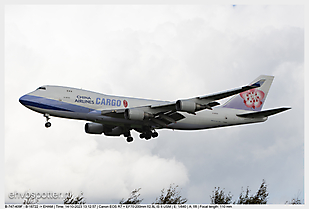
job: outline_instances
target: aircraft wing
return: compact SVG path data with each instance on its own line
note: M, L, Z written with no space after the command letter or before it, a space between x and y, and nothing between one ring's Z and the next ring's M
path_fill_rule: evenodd
M167 109L179 111L181 108L181 106L189 105L189 103L194 103L200 107L196 107L194 111L183 111L188 112L194 114L194 112L205 109L209 109L212 110L212 107L219 105L220 105L220 103L215 101L218 100L223 99L240 93L248 90L260 87L265 81L265 79L262 79L257 82L246 86L245 86L229 90L208 95L201 96L183 100L178 100L174 102L166 102L159 104L153 105L150 107L154 109L157 108L167 108ZM184 103L183 105L181 104Z
M160 109L152 110L150 106L140 106L142 107L129 108L125 109L107 110L103 110L101 111L101 115L117 118L135 119L139 120L148 119L152 122L152 124L158 127L164 127L168 125L168 124L175 123L180 120L184 118L185 118L185 116L173 110L165 109Z
M262 79L257 82L253 84L249 85L234 89L217 93L209 95L198 97L196 98L203 100L203 99L208 100L218 100L235 95L240 93L251 89L260 87L265 81L265 79Z
M120 109L102 110L101 115L119 118L123 118L135 120L141 120L148 119L156 125L160 127L163 127L171 123L174 123L186 117L180 112L186 112L191 114L195 114L195 112L206 109L212 110L212 106L213 107L221 104L215 101L232 96L251 89L260 87L265 81L265 79L262 79L257 82L249 85L226 91L221 92L208 95L191 98L192 99L179 100L172 102L164 102L157 104L152 105Z

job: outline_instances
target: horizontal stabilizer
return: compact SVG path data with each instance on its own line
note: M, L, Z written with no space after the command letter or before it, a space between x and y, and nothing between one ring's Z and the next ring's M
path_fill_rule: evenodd
M270 116L290 109L292 108L288 108L282 107L284 108L279 108L267 110L256 112L251 113L247 113L237 114L238 117L249 118L262 118Z

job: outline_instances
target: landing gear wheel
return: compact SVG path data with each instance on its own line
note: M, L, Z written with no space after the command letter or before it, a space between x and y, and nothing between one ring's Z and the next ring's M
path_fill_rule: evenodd
M46 129L47 128L51 127L51 123L50 122L46 122L45 125Z
M151 133L146 133L145 136L146 141L147 140L151 139Z
M132 142L133 141L133 137L129 136L130 137L126 137L128 138L126 139L128 143Z
M149 126L149 127L147 126L143 126L143 127L139 129L134 129L141 134L138 136L142 139L149 140L149 139L158 137L159 134L156 132L155 128Z
M153 138L158 137L158 133L157 132L153 132L151 135Z

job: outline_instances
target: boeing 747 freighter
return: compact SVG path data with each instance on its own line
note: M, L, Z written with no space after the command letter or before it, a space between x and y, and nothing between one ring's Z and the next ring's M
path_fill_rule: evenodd
M156 130L165 128L177 130L196 130L238 125L263 122L267 120L269 116L288 110L290 107L284 107L266 110L262 110L264 103L273 80L275 76L269 76L261 75L250 84L242 87L217 93L185 99L181 99L174 101L163 101L114 96L94 92L75 88L49 85L41 86L34 91L23 96L19 99L20 103L32 110L42 114L46 119L45 127L48 128L52 125L49 121L51 116L88 121L85 125L85 132L89 134L104 134L108 136L124 136L128 142L132 142L131 129L140 133L140 138L150 139L159 136ZM232 96L232 98L222 105L217 101Z

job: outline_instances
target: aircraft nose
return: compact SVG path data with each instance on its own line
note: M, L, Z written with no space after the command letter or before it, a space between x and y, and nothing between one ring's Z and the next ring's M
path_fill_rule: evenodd
M27 95L23 95L23 96L19 98L19 102L23 105L27 107L32 104L32 100L31 96L30 96L26 94Z
M19 98L19 102L23 105L25 105L26 100L25 99L26 95L23 96Z

